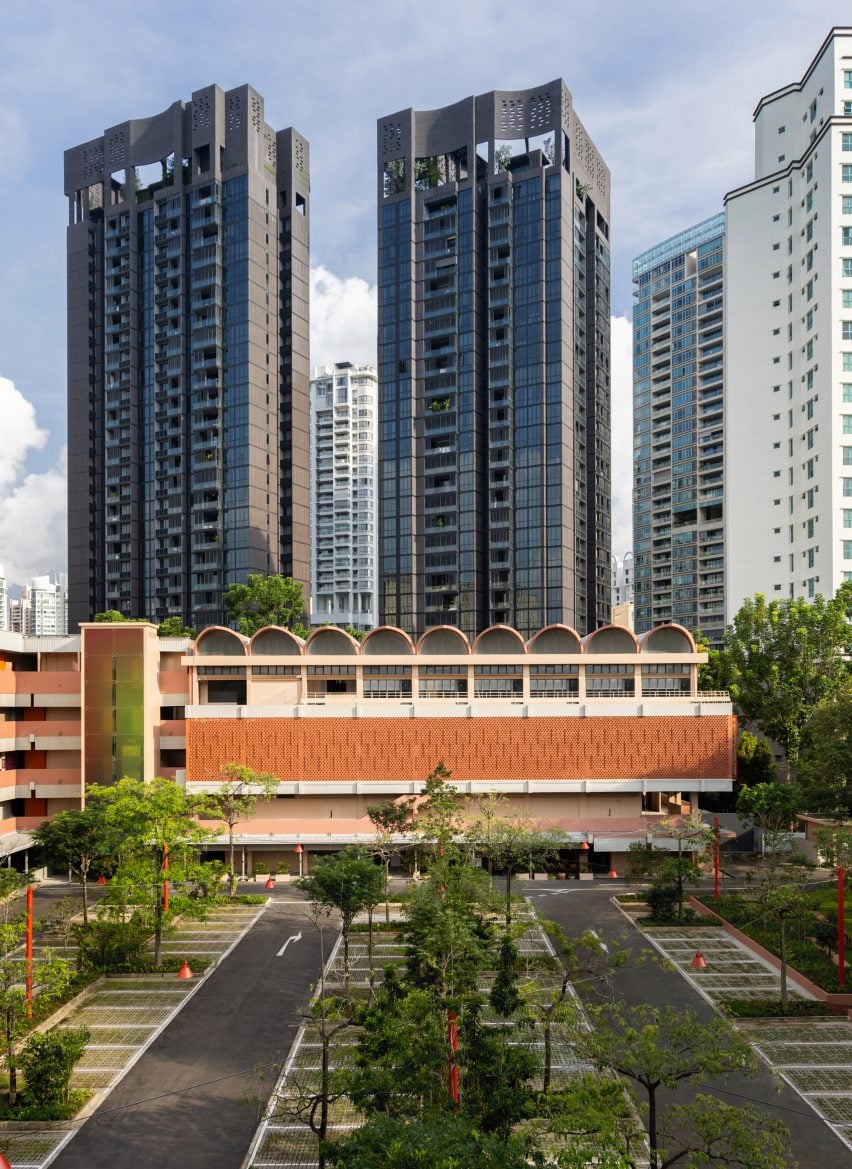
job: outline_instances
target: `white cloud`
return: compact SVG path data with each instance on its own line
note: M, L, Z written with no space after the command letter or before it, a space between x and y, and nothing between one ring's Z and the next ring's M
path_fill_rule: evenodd
M34 407L9 379L0 377L0 416L3 420L3 441L0 445L0 562L4 565L7 581L23 584L28 577L52 570L64 570L66 562L66 495L67 473L64 448L55 466L44 472L26 472L29 452L42 449L48 441L49 434L38 426Z
M376 363L377 310L377 297L376 288L360 277L339 277L321 265L311 269L311 365L332 365L336 362L349 361L360 365Z
M614 554L621 556L632 547L633 433L632 426L632 323L627 317L614 316L611 322L612 477L612 549Z

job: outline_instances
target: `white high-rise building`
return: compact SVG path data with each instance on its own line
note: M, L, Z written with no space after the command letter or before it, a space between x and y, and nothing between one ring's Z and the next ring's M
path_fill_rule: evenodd
M68 599L67 576L60 573L55 579L47 575L32 578L26 591L29 604L27 633L31 635L66 635L68 631Z
M634 556L632 551L627 551L623 557L613 554L611 562L611 589L612 593L611 602L614 607L634 600Z
M726 409L726 609L729 622L744 599L759 591L771 598L832 595L843 581L852 579L852 28L833 28L801 79L762 98L755 111L756 169L754 181L727 194L727 226L725 327Z
M331 623L369 629L376 624L377 512L377 370L341 361L332 368L317 368L311 381L310 431L311 439L310 477L312 548L311 557L312 625Z
M0 563L0 632L6 632L9 628L8 599L4 566Z

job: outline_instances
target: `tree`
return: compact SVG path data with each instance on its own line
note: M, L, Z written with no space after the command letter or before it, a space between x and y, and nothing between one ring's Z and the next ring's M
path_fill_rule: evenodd
M735 616L727 637L727 651L735 677L731 694L744 717L782 747L789 771L797 765L802 734L814 705L837 691L849 674L848 658L852 652L852 582L846 582L829 602L819 595L810 602L802 598L767 601L762 593L745 601Z
M92 1034L86 1026L72 1027L55 1027L48 1031L32 1035L21 1053L20 1063L24 1072L26 1084L25 1094L28 1102L40 1107L49 1108L68 1104L70 1082L73 1070Z
M30 965L23 951L23 944L26 932L26 924L23 918L0 924L0 1026L2 1030L2 1049L9 1081L8 1092L8 1104L14 1108L17 1098L18 1041L28 1027L26 985L31 972L32 991L44 999L56 997L65 990L72 977L72 967L70 963L50 952L34 955Z
M385 873L385 921L389 923L389 864L396 848L396 837L410 826L413 800L407 799L386 801L377 805L367 806L367 815L376 828L376 834L372 848L382 861Z
M334 997L314 999L302 1016L303 1024L307 1024L319 1040L320 1064L318 1078L312 1073L303 1081L296 1071L286 1079L284 1094L273 1098L272 1113L276 1120L291 1117L307 1125L317 1138L318 1146L317 1161L318 1169L325 1169L327 1162L327 1144L330 1107L344 1095L341 1079L331 1068L331 1048L335 1039L352 1026L354 1014L352 1005L346 1000Z
M777 771L774 753L767 740L756 736L745 730L740 736L737 749L737 782L743 786L751 786L758 783L773 783L777 781Z
M751 1048L726 1021L718 1018L704 1023L693 1010L678 1005L656 1008L648 1004L628 1007L615 1003L589 1009L590 1028L576 1027L573 1037L578 1054L599 1069L614 1072L632 1082L644 1091L647 1101L651 1169L663 1169L664 1162L660 1160L657 1093L660 1087L675 1089L680 1083L698 1077L723 1076L733 1072L754 1074L757 1067Z
M33 830L33 835L49 862L64 869L69 869L79 877L82 890L83 925L88 925L88 879L90 870L109 864L115 852L116 834L106 817L104 806L95 799L82 808L58 812Z
M277 777L269 773L259 773L248 767L234 763L229 763L220 768L221 784L209 798L209 808L204 815L219 817L226 823L228 831L229 857L228 878L230 897L235 895L237 884L234 861L235 853L234 831L236 823L250 819L254 812L258 799L268 799L274 797L279 781Z
M448 1106L446 1017L434 995L428 991L402 982L393 966L388 968L375 1000L363 1005L356 1018L360 1031L354 1063L345 1076L346 1092L359 1111L369 1116L380 1114L423 1121L445 1110Z
M740 790L737 800L737 813L741 816L752 816L762 830L765 850L773 867L777 862L779 854L785 846L789 845L790 837L801 803L801 789L795 784L761 783Z
M378 1115L356 1129L344 1139L329 1146L328 1164L340 1169L435 1169L529 1169L526 1146L515 1137L502 1138L482 1131L477 1124L466 1115L443 1115L421 1121ZM545 1167L553 1162L538 1162Z
M352 847L340 852L315 858L311 874L298 880L296 885L306 892L315 905L337 910L341 914L344 962L344 987L348 986L350 970L349 955L349 936L353 920L357 914L380 903L383 890L383 874L370 857ZM369 952L369 961L372 968L372 953ZM369 950L373 949L370 937Z
M260 629L269 626L278 626L291 629L297 636L306 637L308 632L302 622L305 606L301 584L290 577L275 575L249 574L246 583L229 585L222 597L231 619L243 635L251 636Z
M465 1005L459 1028L459 1060L462 1081L461 1106L480 1131L497 1134L503 1140L508 1140L513 1126L531 1113L532 1102L531 1082L538 1069L538 1057L534 1047L510 1041L509 1028L489 1026L483 1023L481 1016L482 1001L473 996Z
M414 889L405 904L406 921L402 931L407 944L406 960L409 978L415 986L430 989L443 1003L455 1003L462 995L475 991L477 975L490 957L486 943L490 940L491 930L478 907L489 896L491 887L486 874L454 859L435 863L426 883Z
M691 813L690 815L664 819L656 825L656 830L677 842L677 865L675 879L677 895L678 921L683 920L683 891L684 881L689 875L684 864L683 849L685 844L691 850L700 849L706 846L713 838L713 830L701 820L700 813ZM687 860L687 866L694 866L694 860Z
M847 683L835 694L824 699L813 708L804 729L797 775L803 789L803 805L809 811L842 816L852 812L852 684Z
M185 624L181 616L177 615L166 617L158 626L158 636L161 638L183 638L194 639L198 632L193 628Z
M562 1087L540 1094L537 1106L539 1116L523 1127L541 1133L538 1144L546 1147L559 1169L634 1169L645 1161L646 1134L632 1101L628 1100L623 1083L614 1077L602 1077L592 1073L573 1075Z
M791 1162L789 1131L783 1123L751 1105L735 1107L721 1101L715 1096L699 1094L689 1103L668 1109L660 1129L660 1140L665 1149L660 1158L659 1169L666 1169L677 1164L683 1169L774 1169L787 1169Z
M706 637L701 630L696 630L693 635L697 652L708 654L708 662L698 665L698 688L700 692L725 691L730 689L733 679L731 661L725 649L712 649Z
M544 967L558 973L559 977L555 985L544 985L535 977L520 988L528 1018L540 1028L543 1042L542 1089L546 1094L551 1088L553 1033L554 1026L576 1024L579 1015L578 1002L574 990L578 984L584 983L588 992L599 1000L604 1000L613 970L624 965L627 956L623 950L608 948L596 933L589 931L577 938L569 937L559 925L552 921L542 921L542 925L551 940L558 956L544 961Z
M206 798L190 796L172 780L158 777L146 782L124 777L117 784L106 787L92 784L87 790L87 802L102 809L108 827L120 842L120 859L102 904L123 920L128 905L141 904L152 919L154 939L154 964L159 965L161 960L164 905L164 881L178 876L178 871L172 872L178 858L207 835L199 826L196 817L210 809Z
M813 864L800 854L791 854L788 863L778 866L774 865L739 895L741 900L755 904L764 920L777 923L778 930L780 969L780 998L782 1014L786 1013L788 1002L787 975L788 971L787 954L787 932L789 919L803 916L808 904L805 894L806 883L813 871Z
M94 614L92 620L97 623L120 623L133 621L138 619L132 617L128 617L117 610L111 609Z
M497 970L489 996L490 1003L497 1015L507 1020L521 1007L522 999L518 987L518 973L520 962L519 950L508 933L504 933L501 939L498 953Z
M443 761L439 761L435 768L428 776L424 786L423 795L416 809L416 827L424 844L431 845L438 856L442 856L461 831L461 798L456 788L449 782L452 772L444 766Z
M480 816L471 823L465 832L465 839L488 860L490 873L494 867L505 869L505 918L507 927L511 924L511 880L513 873L532 864L534 857L543 860L556 854L563 836L562 832L541 830L531 818L519 816L510 816L505 813L510 803L507 798L492 792L479 802Z

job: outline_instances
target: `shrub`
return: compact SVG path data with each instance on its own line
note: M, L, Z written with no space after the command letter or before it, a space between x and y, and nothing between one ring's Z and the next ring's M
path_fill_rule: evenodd
M89 1029L83 1025L78 1027L56 1028L44 1033L37 1033L31 1036L21 1053L20 1061L26 1080L25 1098L27 1103L38 1107L46 1107L68 1103L70 1082L74 1067L80 1058L90 1037Z
M667 886L649 888L645 898L650 910L650 919L658 922L670 922L675 920L677 912L677 889Z
M723 1002L721 1006L726 1014L735 1018L761 1018L827 1016L832 1014L831 1010L823 1003L817 1001L794 998L789 998L786 1010L782 1007L780 999L770 999L734 999Z
M88 927L74 927L78 945L78 964L80 969L109 970L140 960L144 954L151 934L135 917L128 922L101 920L90 923Z

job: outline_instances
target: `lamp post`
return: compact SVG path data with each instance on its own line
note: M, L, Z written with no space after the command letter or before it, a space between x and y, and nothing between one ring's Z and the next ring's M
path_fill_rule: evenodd
M299 872L299 878L302 878L303 874L303 846L298 842L295 846L294 851L298 858Z

